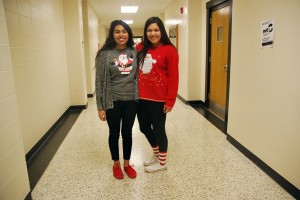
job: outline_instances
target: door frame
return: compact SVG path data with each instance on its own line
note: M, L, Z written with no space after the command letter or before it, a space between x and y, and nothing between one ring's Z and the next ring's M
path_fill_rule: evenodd
M211 27L210 22L212 14L212 12L227 6L229 6L229 22L228 43L228 62L227 75L226 92L226 96L225 115L224 119L225 127L226 132L227 130L228 112L229 94L231 63L230 65L231 49L231 40L232 18L232 0L212 0L206 3L207 14L206 21L206 70L205 99L204 105L209 111L209 100L208 96L210 85L210 61L209 61L211 54Z

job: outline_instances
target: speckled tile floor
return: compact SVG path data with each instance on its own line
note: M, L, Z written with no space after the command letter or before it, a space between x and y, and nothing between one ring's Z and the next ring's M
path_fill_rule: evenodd
M90 99L88 109L83 110L32 192L32 199L37 200L57 200L64 199L73 200L132 199L136 200L169 199L175 200L184 199L223 200L259 199L282 200L295 199L227 141L225 135L216 128L194 109L178 100L173 110L167 117L167 131L169 142L169 148L167 160L169 170L150 174L144 171L143 160L152 155L151 149L144 136L140 133L137 120L133 129L133 145L131 163L137 171L137 179L131 179L126 176L123 180L116 180L112 175L112 165L108 145L108 128L106 123L101 122L98 118L94 99Z

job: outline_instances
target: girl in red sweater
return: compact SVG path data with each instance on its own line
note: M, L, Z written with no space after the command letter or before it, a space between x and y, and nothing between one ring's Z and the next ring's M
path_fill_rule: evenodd
M146 21L144 29L144 41L137 45L139 70L139 102L137 114L141 132L145 135L153 150L154 154L149 160L144 162L145 170L148 172L155 172L167 169L166 161L168 146L168 140L165 129L166 114L171 111L175 103L178 89L178 64L179 58L177 50L173 45L169 39L162 21L157 17L151 17Z

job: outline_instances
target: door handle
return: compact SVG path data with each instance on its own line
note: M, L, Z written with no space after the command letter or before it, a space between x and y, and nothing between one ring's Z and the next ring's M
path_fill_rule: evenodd
M224 67L224 71L227 72L228 67L227 63Z

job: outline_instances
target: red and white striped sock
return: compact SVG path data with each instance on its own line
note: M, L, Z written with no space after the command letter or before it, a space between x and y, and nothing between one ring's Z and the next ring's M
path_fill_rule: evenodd
M155 156L159 157L159 146L156 146L152 147L153 151Z
M165 165L166 163L167 152L159 152L159 159L160 165Z

